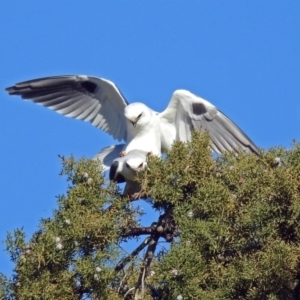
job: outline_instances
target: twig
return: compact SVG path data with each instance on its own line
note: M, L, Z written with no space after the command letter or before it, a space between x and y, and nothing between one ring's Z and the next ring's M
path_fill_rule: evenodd
M121 281L120 282L119 287L117 292L120 293L121 286L127 275L126 272L125 274Z
M152 236L151 241L149 244L149 245L144 258L144 263L141 267L141 271L135 288L136 290L135 295L135 299L142 299L144 295L144 282L145 278L148 274L149 268L153 259L157 244L158 241L160 237L159 235L154 235L156 236ZM140 287L142 284L142 289L141 294L142 298L138 298L140 297Z
M129 262L137 255L138 255L141 250L142 250L150 243L151 239L152 238L147 237L143 242L143 243L138 246L131 254L120 261L115 268L115 272L116 270L117 272L124 268L125 265Z
M126 297L130 291L134 290L134 286L133 288L130 288L126 293L124 296L124 299L126 299Z

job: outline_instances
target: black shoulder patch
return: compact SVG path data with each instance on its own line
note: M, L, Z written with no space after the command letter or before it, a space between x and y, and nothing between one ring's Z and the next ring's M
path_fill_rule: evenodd
M205 104L199 103L193 103L192 106L193 110L193 114L197 115L201 115L206 113L207 111L204 105Z
M122 183L126 182L126 181L123 175L120 174L119 173L115 179L116 182L118 183Z
M98 86L94 83L90 81L85 81L81 83L81 86L85 89L90 93L94 93L97 87Z
M116 174L118 167L119 163L118 161L114 161L111 166L110 168L109 177L109 178L112 182L112 180L116 180Z
M112 181L114 181L118 183L122 183L126 182L126 181L123 175L122 175L118 173L117 172L119 164L119 162L118 161L114 161L111 166L110 169L109 175L109 179Z

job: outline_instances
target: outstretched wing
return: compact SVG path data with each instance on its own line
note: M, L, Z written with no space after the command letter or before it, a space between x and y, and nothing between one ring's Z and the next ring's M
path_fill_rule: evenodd
M77 119L91 122L93 126L103 130L119 140L126 140L127 136L126 129L126 124L124 114L124 109L128 104L124 97L114 83L106 79L82 75L68 75L64 76L57 76L41 78L18 83L11 87L5 89L11 95L19 95L24 99L29 99L36 103L49 108L63 115Z
M126 144L117 144L119 145L114 145L107 147L103 148L98 154L94 156L93 160L99 161L101 162L103 167L103 171L105 171L109 169L114 161L116 159L120 157L120 152L123 151L126 146Z
M165 132L169 132L167 126L174 128L175 136L175 140L185 142L190 140L192 131L197 130L206 130L209 134L212 143L211 145L212 149L218 153L222 153L226 151L238 151L242 149L248 152L253 152L258 154L258 149L248 136L234 123L214 106L209 102L185 90L179 90L175 91L167 108L159 115L162 120L161 124L162 130L162 140L169 140L164 135Z

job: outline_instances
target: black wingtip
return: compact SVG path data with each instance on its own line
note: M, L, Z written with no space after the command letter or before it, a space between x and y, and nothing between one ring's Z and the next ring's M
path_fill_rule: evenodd
M14 86L10 86L12 87L8 87L4 89L5 91L11 95L14 94L15 90Z

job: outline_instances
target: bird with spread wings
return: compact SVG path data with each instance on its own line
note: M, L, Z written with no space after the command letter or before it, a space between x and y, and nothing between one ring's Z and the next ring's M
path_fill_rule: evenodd
M228 150L236 152L241 150L258 154L258 149L248 136L234 123L211 103L185 90L175 90L167 107L163 112L156 112L142 103L137 102L129 104L115 84L107 79L83 75L67 75L47 77L21 82L7 88L6 91L11 95L20 95L22 98L47 107L63 115L88 122L111 135L116 139L125 143L104 148L96 157L102 161L105 169L109 169L115 159L132 151L136 150L160 156L162 152L170 149L174 141L181 141L185 142L190 140L192 131L197 130L206 130L210 137L212 150L218 153L223 153Z

